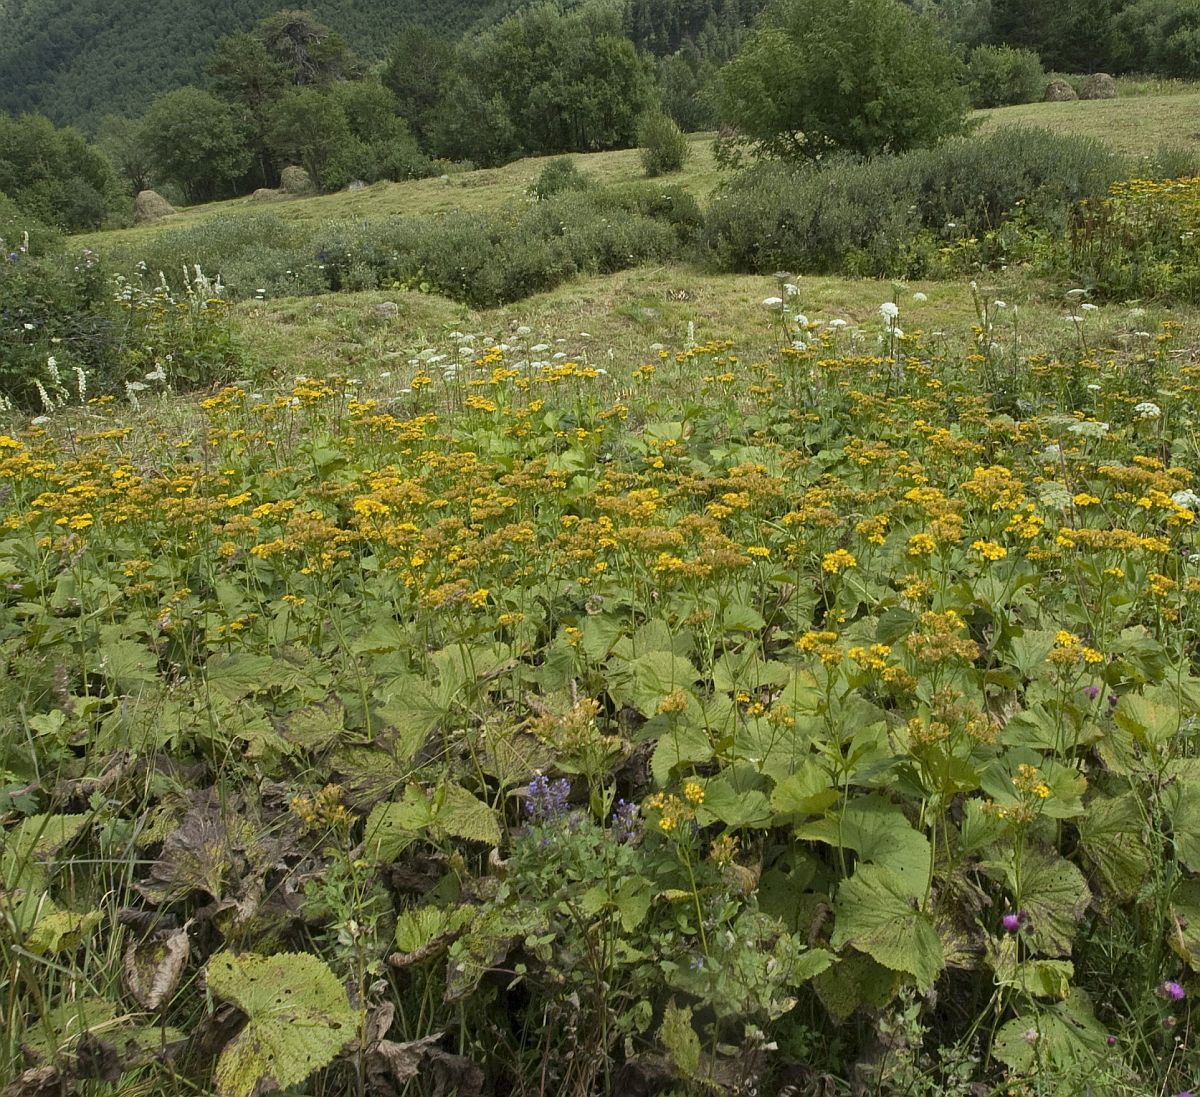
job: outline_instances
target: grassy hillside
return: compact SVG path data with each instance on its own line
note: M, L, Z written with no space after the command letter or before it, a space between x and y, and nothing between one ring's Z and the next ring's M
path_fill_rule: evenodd
M1004 125L1024 125L1044 127L1057 133L1090 136L1106 142L1122 153L1134 157L1153 154L1160 145L1195 145L1200 139L1200 92L1195 85L1175 85L1150 94L1126 96L1111 100L1029 104L977 112L983 132Z
M327 195L263 202L247 197L189 207L158 224L79 236L77 240L86 246L126 246L176 228L191 227L233 215L267 211L289 221L305 224L352 219L375 219L399 215L435 215L462 210L495 211L528 201L530 187L553 157L530 157L501 167L396 183L382 182L362 189ZM628 182L644 178L637 149L587 154L572 154L566 157L598 185ZM691 155L682 172L663 179L666 184L682 186L704 201L721 180L712 155L712 134L693 134L690 139Z
M159 224L79 236L78 243L91 247L132 247L159 234L192 227L233 215L267 211L289 222L312 224L336 220L382 218L397 215L434 215L461 210L496 211L527 200L529 188L548 162L548 158L527 158L502 167L397 183L380 183L357 191L267 202L244 198L189 207ZM1196 142L1200 125L1200 90L1194 85L1174 85L1156 94L1139 94L1116 100L1033 104L975 112L982 133L1006 126L1037 126L1059 133L1096 137L1133 158L1152 154L1163 144L1185 145ZM686 188L704 203L723 178L712 156L712 134L692 134L690 140L691 154L683 171L663 181ZM643 178L638 151L621 150L603 153L571 155L570 159L599 185L628 182Z

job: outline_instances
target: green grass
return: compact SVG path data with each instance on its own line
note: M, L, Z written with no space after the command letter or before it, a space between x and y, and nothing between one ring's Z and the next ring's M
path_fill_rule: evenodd
M398 215L439 215L465 210L492 212L529 201L529 189L548 162L559 157L534 157L520 160L499 168L477 170L397 183L380 182L362 189L312 197L264 201L246 197L189 207L157 224L83 235L74 238L80 245L92 247L115 243L125 244L152 237L162 231L191 226L225 215L267 211L288 221L308 225L337 220L382 218ZM664 185L681 185L703 202L721 180L712 152L712 133L690 135L690 156L681 172L660 178ZM598 186L645 180L638 149L627 149L608 152L567 155Z
M515 327L529 325L536 338L566 340L561 349L601 364L611 355L623 363L652 358L652 344L683 347L691 322L697 341L734 338L742 356L765 356L778 346L779 331L763 301L781 291L773 278L751 275L714 275L683 265L658 265L572 281L549 292L494 309L475 310L436 295L385 292L327 294L319 297L243 302L232 309L238 337L251 361L278 364L281 372L370 374L407 365L397 348L436 343L452 330L482 332L498 340ZM959 353L970 353L976 307L968 281L907 283L831 277L796 277L798 307L813 321L839 318L870 331L879 326L878 307L885 301L898 301L904 330L948 333L945 337ZM1054 287L1014 274L979 283L980 296L989 303L1002 299L1008 308L997 313L1006 329L1015 322L1026 345L1051 354L1069 354L1078 336L1067 321L1066 286ZM1089 318L1088 338L1094 346L1119 348L1128 332L1172 320L1188 344L1200 338L1200 317L1188 311L1152 310L1148 317L1134 318L1122 306L1107 306ZM394 316L381 315L384 301L399 305Z
M1161 145L1195 145L1200 139L1200 91L1194 83L1184 90L1176 84L1170 93L1140 94L1109 100L1036 103L975 112L982 133L1005 125L1040 126L1057 133L1093 137L1105 142L1124 155L1135 157L1152 155Z
M528 190L550 158L528 158L503 166L398 183L380 183L358 190L306 198L259 201L247 197L189 207L158 224L79 235L73 241L89 248L135 244L165 231L188 227L232 214L266 211L287 221L308 225L334 220L383 218L395 215L439 215L463 210L496 211L528 201ZM1135 80L1122 82L1123 99L1032 104L975 112L982 132L1006 125L1042 126L1057 133L1093 136L1132 157L1151 155L1163 144L1186 145L1200 141L1200 86L1179 81ZM712 133L690 134L690 157L682 172L663 178L664 184L680 185L704 203L723 179L712 154ZM638 149L571 155L570 159L597 183L606 185L644 180Z

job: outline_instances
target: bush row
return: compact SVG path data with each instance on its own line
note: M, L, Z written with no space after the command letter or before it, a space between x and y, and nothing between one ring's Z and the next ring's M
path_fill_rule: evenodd
M314 294L329 291L403 287L439 293L476 307L490 307L550 289L575 273L610 273L642 262L680 255L703 225L696 199L678 188L636 186L560 191L515 213L458 213L436 218L399 217L376 221L349 221L325 225L313 231L267 213L215 222L176 232L165 232L148 245L110 255L118 266L141 260L171 280L193 263L220 275L232 297Z
M740 174L712 203L700 244L709 263L722 271L836 273L878 277L947 275L955 244L995 228L1018 213L1026 225L1064 229L1078 200L1102 194L1129 171L1124 161L1096 140L1063 137L1035 129L1007 129L893 157L838 161L811 168L762 163Z

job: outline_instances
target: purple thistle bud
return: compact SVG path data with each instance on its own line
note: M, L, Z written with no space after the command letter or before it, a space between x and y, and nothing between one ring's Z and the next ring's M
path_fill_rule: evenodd
M1107 699L1110 707L1116 707L1118 703L1119 699L1118 695L1114 694L1109 694Z
M1006 913L1002 919L1002 924L1006 932L1010 934L1014 934L1018 933L1021 927L1021 922L1019 916L1013 913Z
M1094 701L1097 699L1101 691L1099 686L1093 685L1087 687L1084 691L1089 700Z
M1114 1035L1109 1035L1106 1039L1107 1046L1112 1047L1116 1046L1117 1042L1117 1037Z

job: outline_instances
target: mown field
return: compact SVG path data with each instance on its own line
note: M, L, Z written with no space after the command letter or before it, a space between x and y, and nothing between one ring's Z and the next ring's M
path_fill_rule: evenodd
M11 419L0 439L0 695L0 919L0 1073L12 1094L488 1094L1183 1095L1200 1079L1190 1008L1200 972L1200 678L1197 674L1200 326L1178 298L1101 299L1029 261L938 282L721 274L679 261L566 279L551 292L480 309L413 287L222 302L214 287L124 293L129 346L143 378L100 397L62 364L63 407ZM272 205L284 218L439 212L459 200L497 211L521 202L542 164ZM1114 129L1109 103L1017 107L1147 152L1171 133ZM1179 209L1191 217L1195 188L1155 183L1103 210ZM619 184L637 172L633 152L578 158L585 171ZM706 199L720 178L700 138L682 186ZM228 375L194 393L172 390L190 362L221 359ZM153 239L170 226L81 239L97 252ZM1162 97L1115 101L1144 120L1163 118ZM179 215L196 225L225 211L208 207Z

